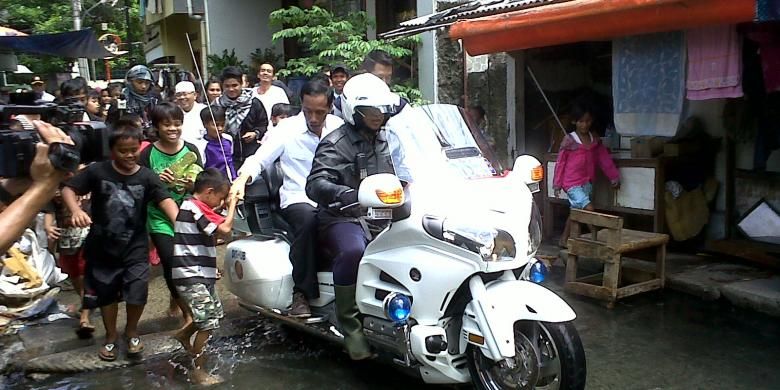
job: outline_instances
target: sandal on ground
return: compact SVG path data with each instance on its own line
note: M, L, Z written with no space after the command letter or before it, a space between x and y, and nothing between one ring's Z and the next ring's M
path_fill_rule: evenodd
M99 358L104 361L111 362L115 361L117 357L115 351L116 347L115 343L106 343L99 349L98 354Z
M81 339L87 339L92 337L94 332L95 332L95 327L87 322L85 321L80 322L79 328L76 331L77 336Z
M143 352L144 346L139 337L133 337L127 339L127 351L128 355L137 355Z

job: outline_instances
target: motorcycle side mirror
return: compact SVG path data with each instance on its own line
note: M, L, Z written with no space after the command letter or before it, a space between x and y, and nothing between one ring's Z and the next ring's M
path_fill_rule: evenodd
M361 206L367 208L394 208L402 206L405 200L403 188L400 180L395 175L386 173L367 176L361 183L358 190L358 200Z
M532 156L528 155L521 155L516 160L510 175L517 178L528 186L529 190L533 193L539 192L541 184L540 183L544 178L544 169L539 160Z
M529 184L538 182L542 180L544 175L544 171L542 166L538 159L530 155L521 155L516 160L512 169L512 173L517 175L524 183Z

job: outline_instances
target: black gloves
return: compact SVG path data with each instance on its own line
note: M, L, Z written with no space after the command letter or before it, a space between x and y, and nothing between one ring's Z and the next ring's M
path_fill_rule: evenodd
M348 216L355 217L360 216L360 203L358 203L357 191L351 188L341 193L337 198L337 202L341 205L338 206L339 211Z
M337 199L340 204L339 209L341 211L345 211L359 206L358 199L358 193L355 189L350 189L338 195Z

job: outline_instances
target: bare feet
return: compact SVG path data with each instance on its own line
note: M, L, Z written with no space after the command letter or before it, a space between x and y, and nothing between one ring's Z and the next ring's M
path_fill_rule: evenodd
M219 384L224 382L224 380L221 376L217 375L210 374L202 369L194 369L190 376L190 380L195 384L205 386L210 386Z
M193 353L193 348L190 339L192 334L186 327L179 330L175 333L173 335L174 338L181 343L185 351L189 353Z
M95 327L91 324L88 319L86 320L81 320L79 326L76 331L77 334L80 339L87 339L92 337L95 331Z
M90 313L89 310L81 310L80 315L79 326L76 332L79 338L86 339L91 337L95 331L95 327L91 324L89 316Z

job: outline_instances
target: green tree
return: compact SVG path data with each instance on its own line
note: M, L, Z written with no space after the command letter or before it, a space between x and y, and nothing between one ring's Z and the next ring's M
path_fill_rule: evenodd
M302 9L298 7L291 7L274 11L270 16L270 25L282 28L273 35L273 40L290 39L296 40L304 51L304 55L297 58L288 59L284 68L278 72L281 77L296 75L310 76L319 72L328 64L343 63L352 69L358 69L367 53L376 49L384 50L391 56L398 59L411 56L419 39L415 37L396 40L370 40L366 39L368 26L374 26L374 21L369 18L366 12L354 12L342 17L335 16L333 12L320 7L315 6L310 9ZM421 94L416 87L416 80L410 80L406 84L394 86L394 91L414 102L419 102Z
M34 0L3 0L3 5L0 11L0 24L30 34L41 34L63 32L73 30L72 9L72 3L68 1ZM98 36L104 33L111 33L120 36L125 44L130 44L127 40L127 29L124 12L123 4L129 4L130 26L135 41L139 41L143 30L143 26L139 13L139 2L134 0L129 2L120 2L114 7L107 5L100 5L82 20L82 28L92 28ZM68 64L74 59L25 54L19 56L19 62L27 65L34 73L43 74L69 71ZM132 51L133 57L126 55L109 60L113 69L125 69L131 64L144 62L143 51L140 45L135 45ZM84 10L95 4L98 0L87 0L81 3ZM107 23L108 29L101 31L101 23ZM102 70L102 65L96 65L97 70ZM127 46L121 50L130 50Z
M226 48L221 55L213 54L207 56L209 74L214 75L219 75L225 67L233 66L240 68L243 72L247 72L247 68L244 62L238 58L235 53L235 49L231 49L229 53Z

